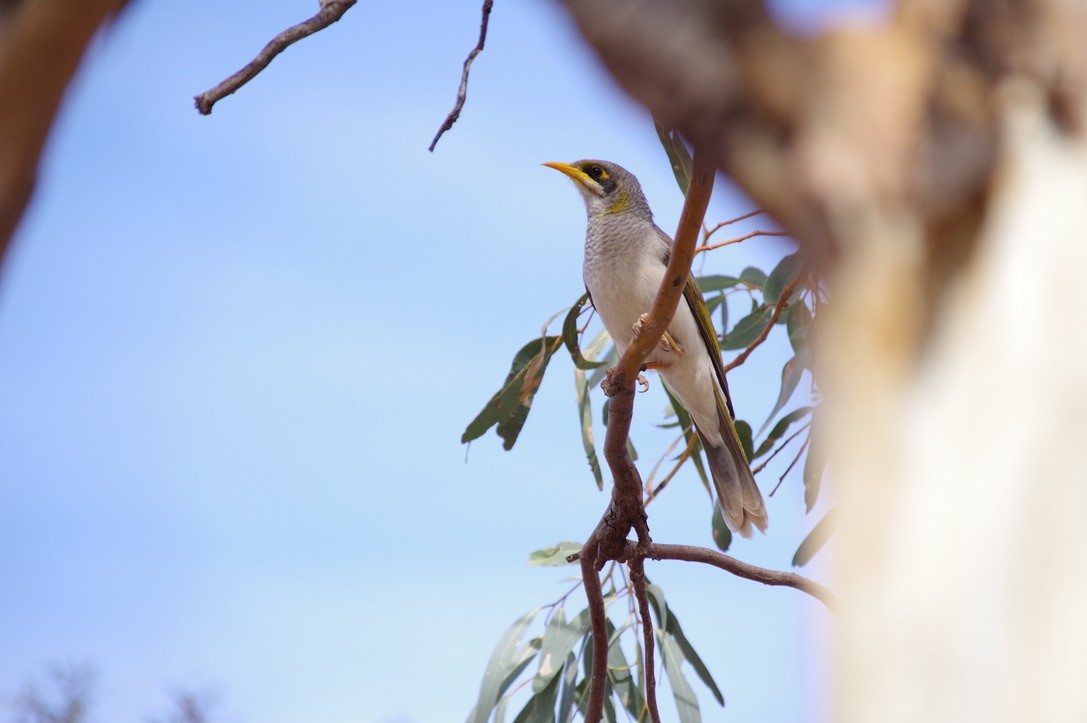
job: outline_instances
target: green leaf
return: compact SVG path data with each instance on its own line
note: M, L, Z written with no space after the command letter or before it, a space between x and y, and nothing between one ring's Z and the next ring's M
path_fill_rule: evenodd
M761 289L763 288L767 280L766 273L755 267L748 266L740 273L740 281L751 287Z
M756 339L766 326L772 314L772 307L762 305L736 323L736 326L726 335L720 345L721 349L726 351L743 349Z
M760 436L766 428L792 397L807 367L807 353L795 355L786 362L781 371L781 385L777 400L772 410L756 435Z
M791 346L796 353L806 352L808 348L808 332L813 320L812 313L801 299L790 303L786 312L786 327Z
M683 654L675 640L669 636L658 633L658 639L665 670L676 704L680 723L700 723L701 719L697 698L682 671L681 666L684 659Z
M827 513L805 538L798 548L792 559L792 565L799 567L807 564L824 545L831 535L835 527L832 509Z
M680 190L686 196L692 173L692 158L678 132L667 128L654 117L654 125L661 143L667 155Z
M588 464L592 473L598 489L603 490L603 479L601 467L595 447L591 409L591 383L582 369L575 369L574 373L575 381L575 392L580 423L581 437ZM594 358L609 341L606 331L601 330L589 344L586 348L586 354Z
M822 478L826 463L826 454L825 447L819 442L818 437L813 434L808 450L803 472L806 512L810 512L816 503L820 490Z
M781 418L755 452L754 458L761 457L772 449L773 445L784 436L792 424L807 416L812 413L813 408L809 406L805 406L797 409Z
M741 442L745 454L748 460L753 459L753 449L752 432L750 424L743 420L737 419L734 424L738 436Z
M554 676L546 687L531 697L526 705L514 720L514 723L553 723L556 703L559 691L559 681L558 676Z
M565 662L561 676L561 690L557 710L556 723L571 723L574 717L577 688L576 684L577 672L577 659L571 651Z
M586 359L582 354L579 343L577 322L583 308L590 298L587 291L575 303L570 309L563 322L562 339L576 367L582 370L589 370L604 366L604 362L593 362Z
M553 680L560 672L576 641L585 635L590 628L589 610L585 609L567 624L563 610L559 608L551 618L543 636L541 649L539 655L539 666L537 674L532 683L532 691L538 694L551 684Z
M617 697L622 705L636 720L646 705L620 645L620 636L615 634L614 626L609 618L607 622L609 635L608 666L608 676L611 683L613 692Z
M541 608L536 608L529 611L516 620L501 637L492 654L484 673L477 702L468 719L469 723L486 723L504 690L503 686L511 672L519 672L528 661L524 659L524 648L519 648L519 642Z
M546 366L561 340L559 336L547 336L529 341L515 356L503 387L495 394L476 418L468 425L461 438L463 444L478 438L492 426L497 425L497 432L504 441L503 447L508 451L512 448L527 418L533 398L541 383Z
M567 564L566 557L581 550L583 543L564 541L555 546L537 550L531 553L528 559L529 565L544 566L559 566Z
M686 659L703 682L710 690L720 705L724 706L724 698L708 669L684 634L678 618L665 602L663 591L657 588L657 594L649 596L649 600L658 621L658 628L662 629L673 638ZM647 584L647 593L650 586Z
M714 509L711 521L711 532L715 545L723 552L728 550L732 541L732 533L725 523L719 502L714 504Z
M680 400L672 394L667 385L663 385L672 408L683 431L685 442L691 444L691 436L698 436L692 419ZM702 448L700 439L694 442L690 457L706 490L710 491L710 481L705 468L701 452Z
M609 347L608 352L601 357L602 366L592 371L589 375L587 380L587 384L590 389L595 388L601 383L609 368L617 363L618 357L614 345ZM606 331L602 331L605 341L609 341ZM591 348L596 340L590 343Z
M772 305L777 303L784 288L796 275L801 265L798 252L784 256L767 277L763 290L763 302Z
M708 275L695 278L698 286L704 295L715 292L734 287L741 283L741 279L733 276L723 275Z

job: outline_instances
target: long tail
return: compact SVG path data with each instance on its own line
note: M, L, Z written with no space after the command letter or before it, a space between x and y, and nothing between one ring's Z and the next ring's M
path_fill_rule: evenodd
M754 527L765 533L768 523L768 514L761 494L730 419L723 418L727 411L721 410L720 428L724 445L713 446L699 428L698 432L708 459L711 472L724 518L729 528L746 538L751 537Z

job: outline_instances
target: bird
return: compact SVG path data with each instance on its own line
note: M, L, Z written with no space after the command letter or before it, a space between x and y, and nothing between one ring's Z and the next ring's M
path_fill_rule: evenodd
M550 162L542 164L569 176L586 204L587 224L582 276L592 304L620 355L633 339L640 322L652 306L663 279L672 247L672 239L655 224L649 204L635 175L609 161L586 159L572 163ZM672 394L680 400L690 415L706 453L723 518L730 530L750 538L755 528L765 533L769 521L766 507L735 428L733 409L717 339L707 305L694 278L688 275L683 295L671 324L647 359L646 368L657 371Z

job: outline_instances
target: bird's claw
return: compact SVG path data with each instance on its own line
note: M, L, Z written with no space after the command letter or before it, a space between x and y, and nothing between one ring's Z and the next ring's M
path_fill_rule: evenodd
M647 379L643 373L638 373L636 380L637 382L642 388L639 390L644 393L649 390L649 384Z
M682 355L686 352L683 347L666 329L662 335L659 345L662 350L666 352L673 351L677 354ZM646 325L649 319L649 313L643 313L635 323L633 327L635 334L640 334Z

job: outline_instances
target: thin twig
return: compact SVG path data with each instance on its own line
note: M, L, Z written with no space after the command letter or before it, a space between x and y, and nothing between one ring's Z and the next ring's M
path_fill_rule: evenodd
M783 474L779 478L778 482L768 496L772 496L777 490L783 482L786 477L797 463L810 443L810 435L801 446L796 455Z
M202 115L209 115L215 103L238 90L266 68L274 58L292 44L321 30L338 21L357 0L321 0L321 8L316 15L283 31L269 42L247 65L211 89L195 96L195 106Z
M757 474L762 471L773 458L798 436L811 426L810 420L801 427L801 428L784 440L781 445L770 454L765 460L752 470L753 475Z
M689 440L683 451L677 456L675 465L665 478L661 481L659 485L647 493L645 503L647 505L660 493L675 476L683 465L690 457L693 451L694 446L698 439L697 435L692 433ZM669 448L665 453L666 454L683 438L682 434Z
M744 241L757 236L769 236L780 237L789 235L785 232L756 230L741 236L737 237L721 242L713 244L705 244L696 248L695 253L700 253Z
M723 227L734 224L740 221L745 220L754 216L764 213L764 209L758 209L734 218L718 223L711 229L704 231L703 237L704 241L706 240Z
M493 4L493 0L484 0L483 4L479 38L477 44L469 53L463 65L461 79L454 106L441 125L428 149L433 152L439 140L446 131L450 130L459 117L466 101L467 87L470 69L474 60L483 50L486 38L490 14Z
M707 548L696 546L653 543L645 551L639 551L635 543L627 542L626 553L633 558L641 554L656 560L680 560L708 564L740 577L772 586L784 586L796 589L817 599L833 612L836 605L834 594L827 588L797 573L772 570L748 564L727 555Z
M773 327L776 323L796 287L806 273L806 268L802 266L782 291L769 320L757 338L748 345L741 354L724 366L725 373L743 364L753 351L765 341Z

